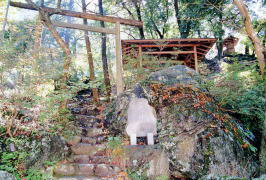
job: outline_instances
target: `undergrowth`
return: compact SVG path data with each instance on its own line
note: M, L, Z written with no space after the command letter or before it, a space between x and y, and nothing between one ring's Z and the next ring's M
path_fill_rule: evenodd
M220 107L225 111L236 118L244 127L246 129L251 131L255 134L257 138L250 136L250 138L256 142L256 146L259 147L260 138L259 139L263 121L265 121L266 93L265 86L265 82L266 76L260 75L255 64L253 65L249 65L241 64L236 61L232 64L228 64L226 70L214 79L207 82L206 86L209 90L217 102Z

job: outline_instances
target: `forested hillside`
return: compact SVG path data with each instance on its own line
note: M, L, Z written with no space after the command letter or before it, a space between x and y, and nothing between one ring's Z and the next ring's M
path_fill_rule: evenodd
M0 180L165 180L169 179L188 180L227 180L266 179L266 77L265 73L266 51L266 2L262 0L0 0Z

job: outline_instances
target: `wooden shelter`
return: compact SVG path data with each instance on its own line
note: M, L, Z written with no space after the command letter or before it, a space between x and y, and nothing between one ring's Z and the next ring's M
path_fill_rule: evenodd
M198 62L202 60L215 43L217 39L213 38L189 38L185 39L157 39L135 40L122 40L123 64L127 64L130 58L125 57L138 58L139 60L139 67L149 69L149 62L145 61L142 55L147 55L163 57L167 57L167 59L163 61L160 61L160 64L169 63L173 65L183 64L194 69L198 72Z

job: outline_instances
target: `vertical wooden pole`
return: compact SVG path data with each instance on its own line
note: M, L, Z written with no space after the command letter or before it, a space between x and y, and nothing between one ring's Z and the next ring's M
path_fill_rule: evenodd
M139 46L139 54L138 52L139 64L140 66L138 67L142 68L143 66L142 52L142 48L143 47Z
M10 0L8 0L6 9L4 21L2 30L3 36L3 40L4 38L5 33L5 29L7 22L8 15L10 4Z
M118 95L123 92L123 74L122 59L121 48L122 50L121 46L120 31L120 23L118 22L116 22L116 29L115 27L116 31L116 81L117 91L117 95Z
M194 56L195 66L195 70L198 74L199 70L198 67L198 63L197 50L195 45L194 47Z

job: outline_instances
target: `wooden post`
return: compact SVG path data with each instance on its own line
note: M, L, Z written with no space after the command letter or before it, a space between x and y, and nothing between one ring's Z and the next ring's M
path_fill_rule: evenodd
M142 48L143 47L139 46L139 51L138 55L139 59L139 64L140 66L138 67L142 68L143 66L142 52Z
M195 66L195 70L198 74L199 70L198 67L198 63L197 50L195 45L194 47L194 56Z
M120 22L116 22L116 28L115 26L116 32L116 79L117 91L117 95L118 95L123 92L123 75L122 60L122 56L121 52L122 48L121 47L120 30Z
M2 30L3 34L3 40L4 38L5 32L5 28L7 23L8 13L9 12L10 0L8 0L6 10L4 21Z

